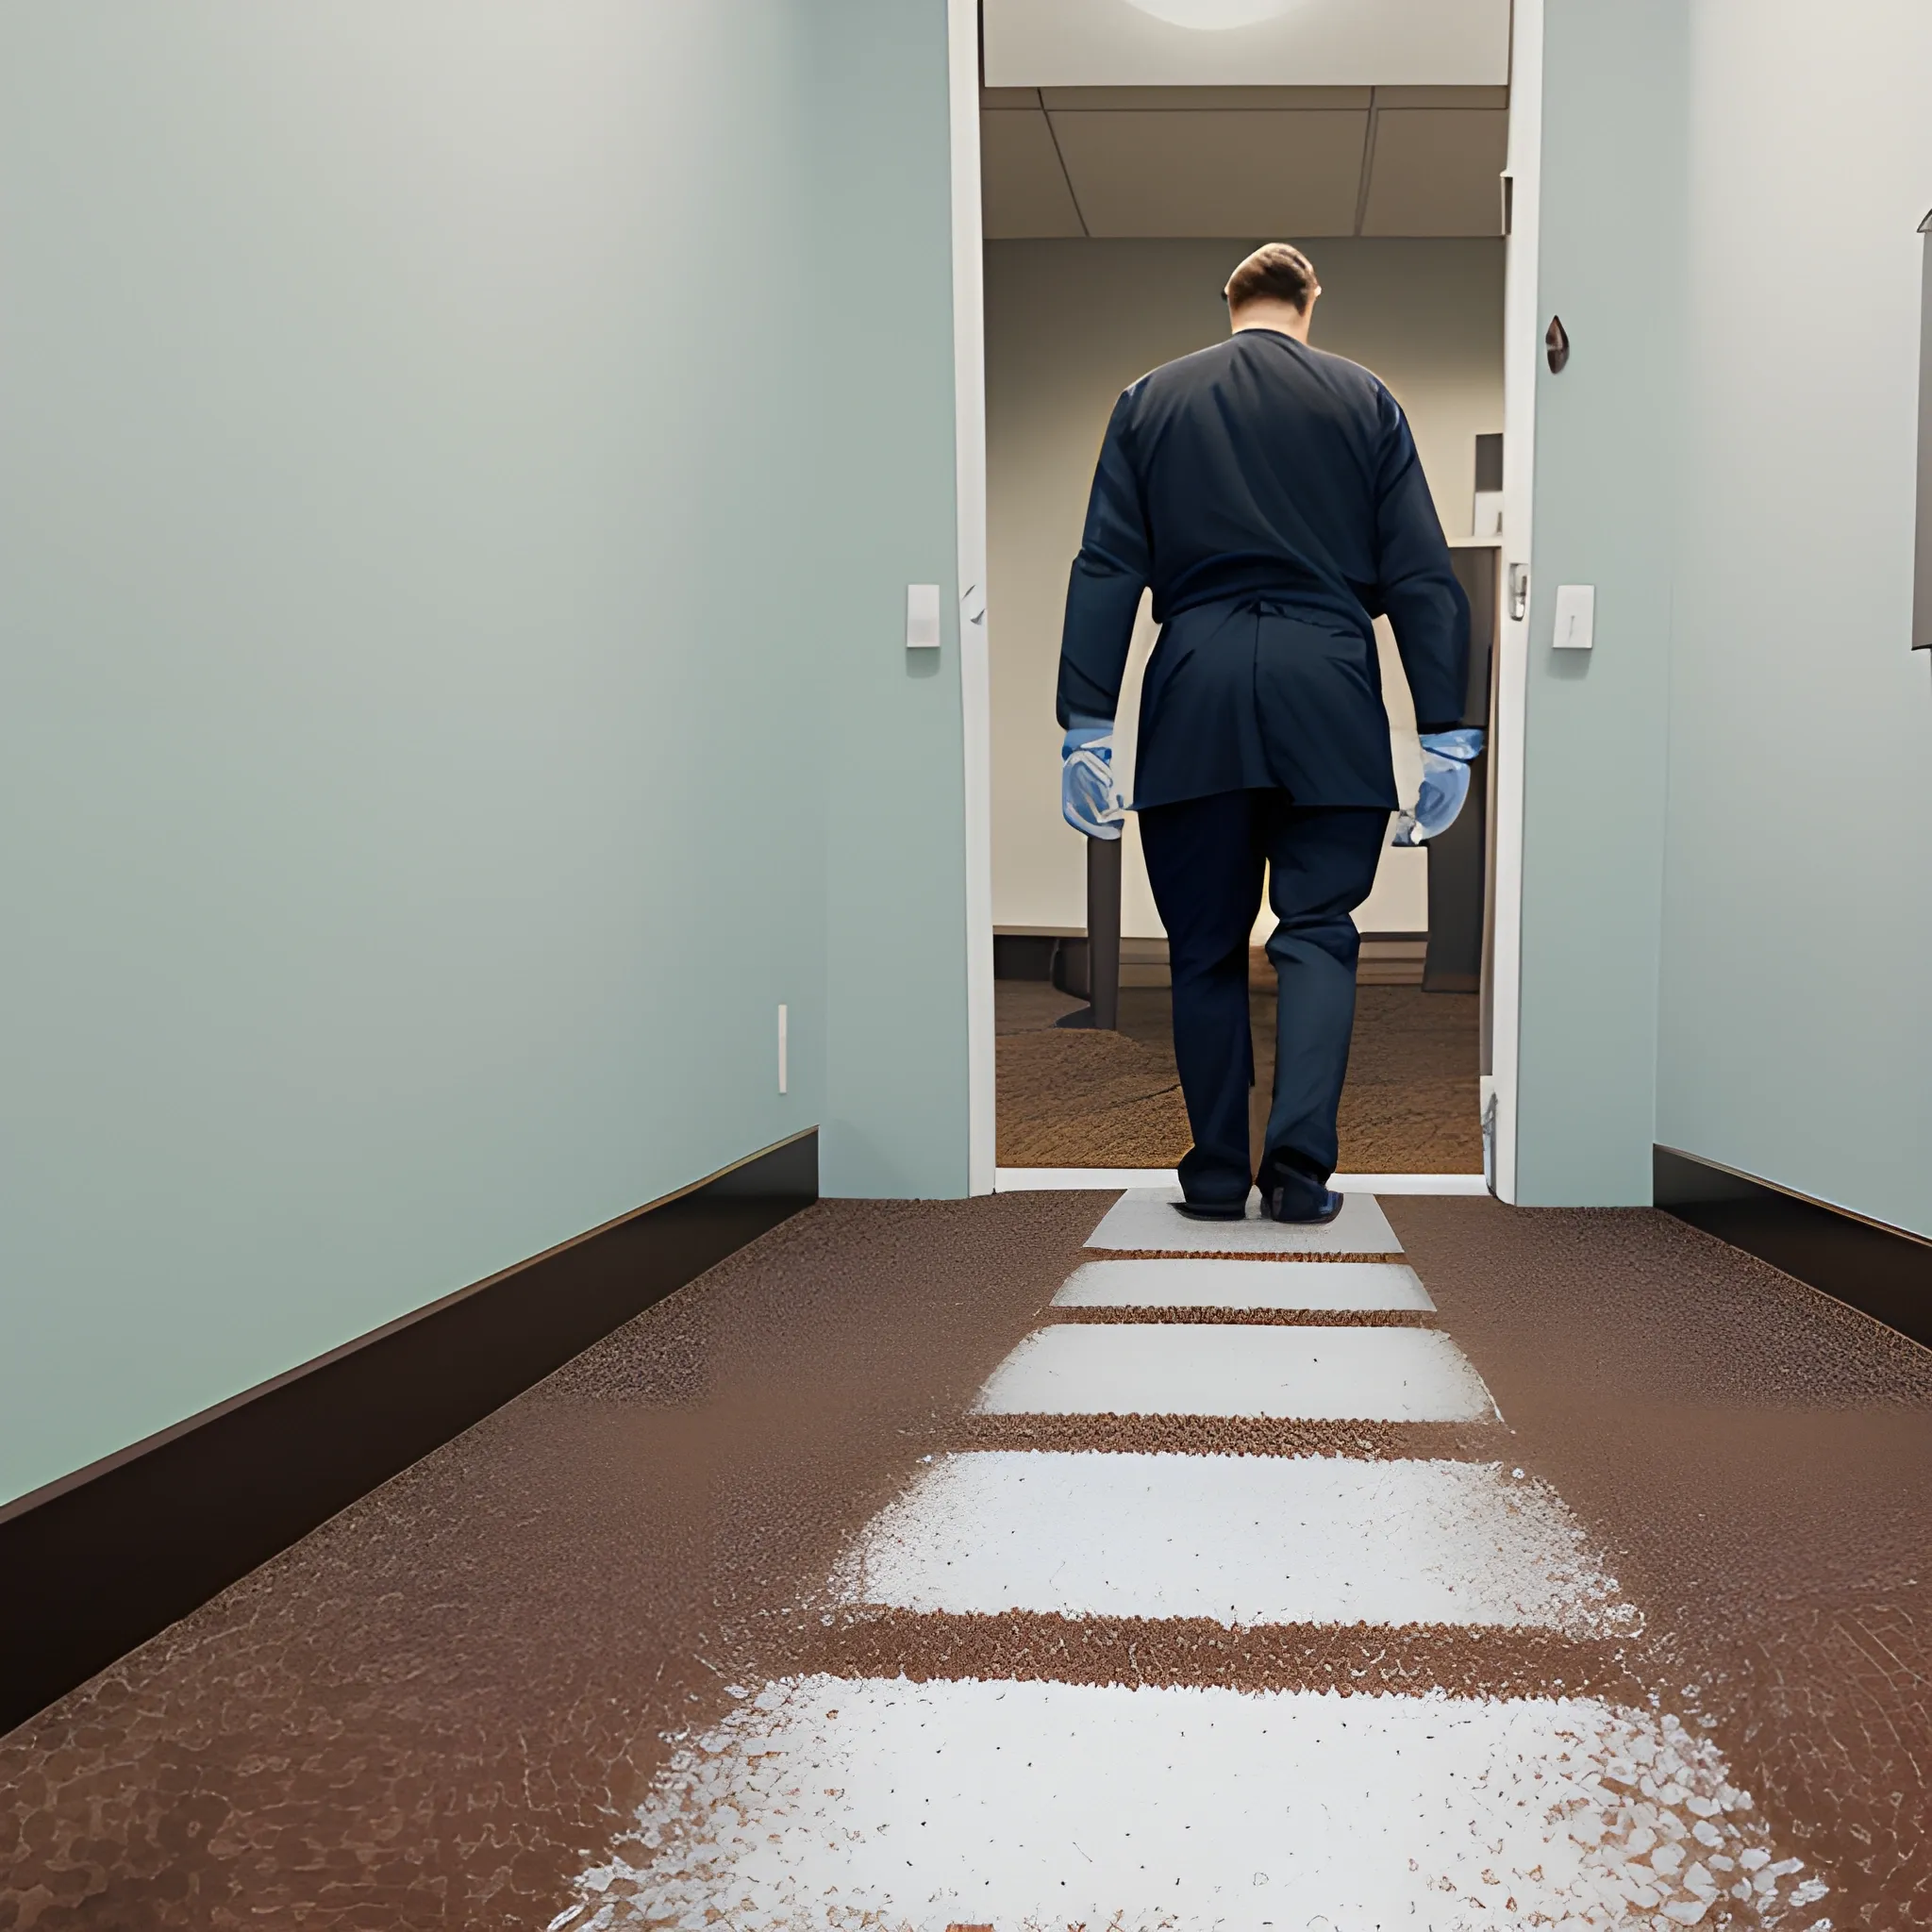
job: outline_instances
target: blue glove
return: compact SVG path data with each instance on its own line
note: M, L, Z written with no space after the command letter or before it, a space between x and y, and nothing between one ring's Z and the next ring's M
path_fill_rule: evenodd
M1467 796L1470 781L1470 762L1483 751L1485 733L1479 728L1464 727L1445 732L1424 734L1420 740L1423 755L1423 777L1415 808L1401 812L1392 843L1398 846L1418 846L1446 831L1459 814Z
M1113 727L1111 721L1076 721L1062 743L1062 812L1067 824L1089 838L1110 841L1122 838L1126 805L1111 768Z

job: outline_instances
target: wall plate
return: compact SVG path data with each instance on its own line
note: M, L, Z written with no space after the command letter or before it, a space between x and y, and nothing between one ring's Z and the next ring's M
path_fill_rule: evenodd
M1557 591L1553 648L1588 651L1593 647L1594 585L1558 585Z
M939 649L941 645L941 587L936 584L909 584L907 588L907 601L905 644L908 650Z

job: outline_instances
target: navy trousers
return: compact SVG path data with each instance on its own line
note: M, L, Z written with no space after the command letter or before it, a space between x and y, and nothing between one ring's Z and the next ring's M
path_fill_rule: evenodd
M1287 1190L1289 1212L1317 1208L1338 1156L1337 1117L1351 1041L1359 941L1351 914L1372 889L1390 818L1384 808L1299 808L1280 790L1223 792L1140 811L1142 847L1153 893L1169 937L1175 1056L1194 1143L1179 1169L1187 1198L1214 1206L1245 1201L1251 1182L1247 1094L1255 1079L1248 988L1249 941L1267 874L1270 907L1279 923L1266 948L1278 978L1278 1009L1274 1084L1259 1178L1264 1194L1277 1184Z

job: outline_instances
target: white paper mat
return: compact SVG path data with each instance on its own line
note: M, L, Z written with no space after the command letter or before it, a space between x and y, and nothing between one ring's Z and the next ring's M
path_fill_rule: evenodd
M1191 1415L1331 1421L1460 1422L1491 1417L1496 1412L1482 1381L1457 1345L1441 1332L1404 1327L1316 1327L1232 1324L1065 1324L1040 1330L1021 1343L991 1377L974 1406L978 1413Z
M1085 1245L1091 1248L1164 1253L1246 1254L1392 1255L1403 1247L1373 1195L1347 1194L1341 1213L1326 1225L1307 1226L1274 1223L1260 1214L1258 1195L1250 1195L1248 1219L1239 1222L1195 1221L1179 1214L1174 1204L1183 1198L1178 1186L1169 1189L1130 1189L1107 1213Z
M1055 1294L1054 1305L1064 1307L1336 1311L1433 1310L1434 1303L1414 1272L1403 1263L1317 1261L1274 1263L1202 1258L1123 1259L1090 1262L1079 1268Z
M1073 1617L1209 1619L1231 1628L1291 1624L1545 1627L1577 1640L1628 1633L1638 1622L1556 1492L1498 1464L1430 1460L1018 1451L952 1454L927 1468L908 1495L874 1518L844 1562L838 1588L845 1602L934 1613L995 1615L1014 1610Z

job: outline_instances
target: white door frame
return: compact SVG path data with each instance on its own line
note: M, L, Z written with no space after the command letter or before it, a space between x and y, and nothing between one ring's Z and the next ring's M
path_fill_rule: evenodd
M1514 0L1507 169L1511 193L1505 302L1505 452L1502 608L1499 627L1495 742L1491 753L1496 777L1493 955L1491 978L1492 1072L1485 1078L1482 1106L1493 1122L1490 1175L1497 1197L1511 1204L1518 1198L1518 1115L1526 703L1529 653L1528 590L1531 562L1537 366L1541 346L1539 275L1544 0ZM1519 572L1525 615L1513 615Z
M979 27L977 0L948 0L948 35L954 332L958 625L964 769L964 850L968 1093L968 1191L991 1193L995 1180L994 1054L995 1028L992 936L990 663L985 596L987 511L983 269L979 117Z
M948 0L948 28L959 655L963 741L969 1192L991 1192L995 1177L990 664L986 609L987 496L983 271L979 130L979 27L977 0ZM1538 279L1543 0L1514 0L1507 173L1512 182L1505 311L1505 398L1504 576L1497 676L1495 875L1495 941L1491 977L1493 1071L1484 1083L1483 1107L1494 1107L1492 1182L1499 1198L1513 1203L1517 1193L1517 1112L1528 622L1511 615L1511 575L1530 564L1539 311Z

